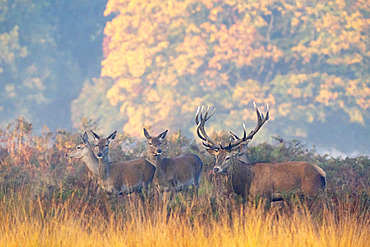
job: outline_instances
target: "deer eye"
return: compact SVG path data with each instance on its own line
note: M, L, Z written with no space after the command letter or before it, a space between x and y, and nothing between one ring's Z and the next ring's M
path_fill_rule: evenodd
M80 145L79 147L78 145L77 149L81 149Z
M152 145L152 143L149 143L147 144Z

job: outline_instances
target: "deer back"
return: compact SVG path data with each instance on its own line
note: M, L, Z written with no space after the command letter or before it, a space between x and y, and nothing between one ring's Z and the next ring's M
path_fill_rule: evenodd
M157 167L156 178L159 184L167 187L171 185L178 187L193 185L198 185L201 173L203 163L198 156L191 154L186 154L173 158L163 158L157 163Z
M146 186L152 182L155 172L156 168L149 162L143 159L128 161L127 162L119 163L114 162L110 163L111 178L114 182L115 187L118 189L121 187L128 187L126 188Z
M245 164L240 161L236 161L232 166L231 177L232 175L233 188L236 193L246 197L251 197L262 196L270 199L274 193L291 192L302 194L309 198L315 198L325 187L325 172L316 165L306 162L291 161L278 163L261 163Z

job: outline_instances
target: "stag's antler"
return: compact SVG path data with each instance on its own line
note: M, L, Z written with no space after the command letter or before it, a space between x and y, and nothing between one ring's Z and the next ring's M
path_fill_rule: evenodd
M206 133L204 127L205 122L211 118L215 112L216 109L215 108L211 114L208 114L210 107L210 105L209 105L205 113L204 117L203 118L203 113L204 107L199 106L196 113L195 117L195 121L197 125L197 133L199 137L203 140L203 145L209 148L214 150L218 150L220 149L220 145L216 144Z
M230 131L230 132L232 136L236 141L234 142L230 142L228 146L227 147L223 147L221 146L222 149L231 149L237 146L238 146L244 142L251 140L254 136L259 130L262 126L269 118L269 107L267 104L267 110L265 116L261 113L261 112L257 107L255 103L256 102L253 102L256 112L258 120L256 128L247 135L246 136L246 131L244 123L243 125L243 129L244 135L243 133L243 138L239 138L237 135Z
M252 139L253 137L259 130L262 126L269 118L269 107L267 104L267 110L265 116L260 112L256 105L253 101L256 112L258 120L256 128L247 135L244 123L243 126L243 138L239 138L237 135L230 131L231 135L234 140L234 143L231 139L228 145L224 146L220 144L216 144L216 142L211 139L206 133L204 127L205 122L210 119L214 113L216 109L210 114L209 113L210 106L209 105L203 118L203 113L204 107L198 107L195 117L195 121L197 125L197 133L199 137L203 140L203 145L213 150L226 149L230 150Z

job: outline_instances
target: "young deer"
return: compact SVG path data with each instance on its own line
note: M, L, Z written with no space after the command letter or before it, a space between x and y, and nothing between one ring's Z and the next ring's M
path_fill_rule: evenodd
M83 142L67 155L71 158L82 158L93 175L97 180L100 187L109 193L118 194L124 193L125 194L136 191L140 191L143 187L146 188L150 185L153 179L155 171L155 167L148 161L141 159L120 163L114 162L110 162L108 155L110 141L115 138L116 132L112 133L108 138L101 138L93 132L94 136L97 141L95 146L98 150L97 156L95 156L94 152L88 141L87 132L81 137Z
M202 169L203 164L201 160L197 155L191 154L184 154L180 156L173 158L162 158L162 154L161 145L163 140L166 136L168 130L164 131L156 137L152 137L144 127L144 136L146 137L148 146L147 145L147 149L151 162L156 166L156 170L155 179L160 191L168 191L172 189L178 191L189 188L191 184L196 190L198 190Z
M66 157L71 158L82 158L83 161L87 167L89 172L90 173L92 178L98 182L99 173L98 168L99 170L99 162L95 155L91 146L88 140L88 136L86 132L85 132L83 136L80 136L82 140L80 144L76 146L76 148L66 155Z
M231 186L234 192L250 201L259 196L272 200L282 200L280 192L290 192L302 194L308 198L314 198L325 188L326 180L325 172L319 166L303 161L292 161L277 163L249 163L245 152L248 143L259 130L269 117L268 105L265 117L255 105L258 120L256 128L247 135L243 124L244 134L242 139L231 133L233 138L228 145L216 144L206 133L204 127L205 122L214 114L215 110L209 115L209 106L203 118L203 108L198 107L195 119L197 126L197 135L203 140L203 144L207 149L208 152L216 157L216 164L213 169L214 173L227 174L231 182Z

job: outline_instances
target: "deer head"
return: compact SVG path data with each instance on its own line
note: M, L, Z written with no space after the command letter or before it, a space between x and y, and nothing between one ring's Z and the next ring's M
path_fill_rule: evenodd
M81 158L87 155L89 151L90 145L89 141L88 140L88 136L86 132L81 136L80 136L82 141L81 143L77 145L75 149L66 155L69 158Z
M144 128L144 136L146 137L148 145L147 146L148 153L150 157L156 157L161 155L162 151L161 146L162 142L166 136L168 130L166 130L157 136L155 137L150 136L149 132Z
M255 102L254 105L258 120L256 128L247 135L244 123L243 126L243 136L244 137L240 138L235 134L231 132L231 137L229 143L225 145L221 143L218 144L209 137L206 132L204 127L205 123L215 113L215 108L211 114L209 114L210 105L207 109L203 117L204 107L198 107L195 117L195 121L197 125L197 133L199 138L203 140L203 144L206 148L209 153L215 156L216 160L216 164L213 170L217 173L227 173L231 165L236 159L244 163L248 162L246 155L247 146L249 142L259 130L262 126L269 118L269 110L267 104L267 111L265 117L256 106Z
M91 130L91 132L93 135L95 139L95 149L97 153L97 155L96 153L98 159L102 159L104 157L108 157L109 149L109 145L112 139L113 140L115 138L117 131L115 131L106 138L102 138Z

